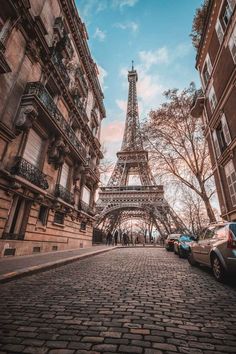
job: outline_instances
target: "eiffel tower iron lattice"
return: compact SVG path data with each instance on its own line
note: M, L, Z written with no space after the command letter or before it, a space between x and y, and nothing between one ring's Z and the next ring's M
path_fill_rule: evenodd
M155 180L149 166L148 157L148 152L144 149L140 127L136 84L138 80L137 72L134 68L132 62L132 69L128 73L128 79L129 85L127 110L124 134L121 149L117 154L117 161L112 174L106 187L101 187L97 204L97 225L107 230L112 230L116 228L122 220L126 220L130 218L142 219L149 223L153 223L161 234L173 232L175 230L183 231L185 228L182 222L164 198L164 190L162 185L156 185Z

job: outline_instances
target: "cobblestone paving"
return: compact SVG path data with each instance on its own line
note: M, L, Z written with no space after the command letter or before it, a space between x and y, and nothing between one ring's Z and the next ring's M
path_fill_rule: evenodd
M185 260L179 259L172 253L168 253L162 249L142 248L140 249L120 249L39 274L23 278L0 286L0 324L1 338L0 353L74 354L119 353L138 353L151 354L172 353L215 354L236 353L236 289L234 285L223 285L216 282L211 274L203 269L191 268Z

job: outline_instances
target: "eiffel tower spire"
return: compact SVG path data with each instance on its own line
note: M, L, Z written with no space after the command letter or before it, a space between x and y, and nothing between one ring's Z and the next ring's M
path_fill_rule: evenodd
M134 65L132 60L132 70L128 72L128 76L129 88L128 95L127 110L125 127L121 151L143 150L143 144L140 130L139 117L138 107L137 92L136 83L138 80L137 70L134 70Z

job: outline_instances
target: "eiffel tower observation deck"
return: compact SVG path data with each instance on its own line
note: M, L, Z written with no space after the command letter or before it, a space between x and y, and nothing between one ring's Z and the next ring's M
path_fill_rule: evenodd
M108 230L113 230L121 221L136 218L142 219L148 222L153 222L157 229L162 233L168 233L174 230L184 228L180 220L168 204L164 197L164 190L162 185L157 185L149 166L148 152L144 149L140 127L136 84L138 80L138 75L132 64L132 68L128 73L129 88L126 119L123 139L121 149L117 154L117 161L112 174L106 187L101 187L97 204L97 224Z

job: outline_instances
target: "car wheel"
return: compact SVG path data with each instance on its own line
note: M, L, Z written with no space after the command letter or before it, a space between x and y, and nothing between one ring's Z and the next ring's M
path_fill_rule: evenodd
M179 258L183 258L183 254L181 250L181 248L179 248L179 253L178 251L179 257Z
M225 280L225 270L219 258L215 255L212 258L212 263L211 261L213 273L217 281L221 282Z
M198 263L194 258L192 252L190 252L188 256L188 261L191 266L197 266L198 264Z

